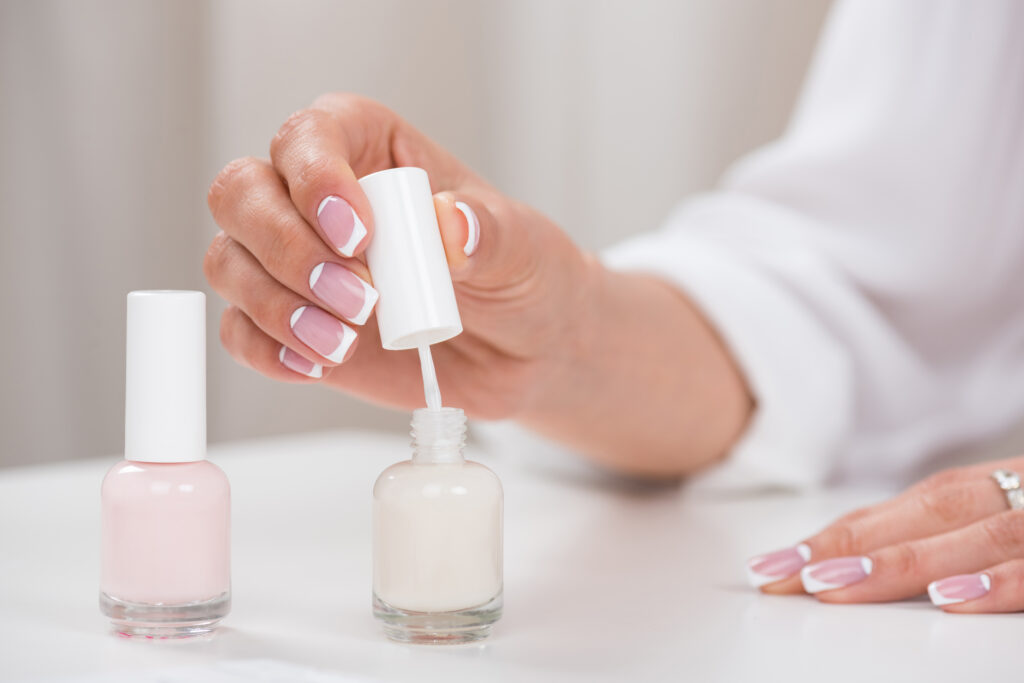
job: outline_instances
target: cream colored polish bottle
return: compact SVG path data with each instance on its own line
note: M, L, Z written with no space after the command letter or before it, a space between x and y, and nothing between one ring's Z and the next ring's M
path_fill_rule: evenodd
M382 472L373 489L373 609L388 637L401 641L423 643L469 642L486 637L502 613L502 534L503 492L497 476L483 465L465 460L466 418L461 408L443 407L429 347L458 335L463 330L441 240L427 174L420 168L396 168L368 175L359 181L373 208L375 232L366 256L378 297L376 312L383 349L393 350L419 349L427 407L413 412L413 457Z
M386 634L393 639L414 642L466 642L486 637L502 611L502 487L496 475L485 466L464 459L462 452L466 433L466 419L462 410L453 408L429 409L415 410L412 422L413 458L389 467L379 477L373 490L374 584L373 603L375 615L383 621Z

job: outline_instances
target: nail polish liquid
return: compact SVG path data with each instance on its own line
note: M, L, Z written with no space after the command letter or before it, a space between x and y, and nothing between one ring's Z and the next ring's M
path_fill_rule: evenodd
M376 481L373 494L374 559L373 600L374 615L382 621L386 635L395 640L420 643L456 643L484 639L502 611L502 489L498 478L488 468L463 458L467 422L461 409L443 407L429 346L452 339L462 332L462 324L437 220L429 178L423 168L405 167L375 172L358 180L374 213L374 235L365 254L378 296L376 317L382 349L400 351L418 347L427 408L414 411L412 422L413 457L386 469Z
M413 458L386 468L374 485L374 585L373 604L375 616L383 622L385 633L394 640L420 643L467 642L485 638L502 611L502 487L496 475L483 465L465 460L462 453L466 434L466 419L462 410L453 408L415 410L412 422Z
M230 492L227 478L219 468L205 459L205 297L201 292L151 291L128 294L126 389L125 459L111 467L101 486L101 569L100 608L121 634L133 636L180 637L209 633L230 610Z
M230 495L228 480L222 470L210 462L155 463L125 460L115 465L107 474L102 485L102 534L101 609L123 635L174 637L197 635L211 631L230 611L230 540L229 535Z

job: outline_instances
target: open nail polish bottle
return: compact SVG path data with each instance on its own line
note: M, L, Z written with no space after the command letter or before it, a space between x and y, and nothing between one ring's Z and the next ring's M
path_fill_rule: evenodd
M217 466L206 460L205 325L205 294L193 291L137 291L127 296L125 459L111 467L102 484L102 558L100 608L124 636L179 637L208 633L230 610L230 493L227 478Z
M453 643L474 641L486 637L502 613L502 538L503 492L497 476L485 466L465 460L466 417L460 408L443 407L429 346L457 336L463 330L440 235L428 178L421 168L399 168L374 173L359 180L373 208L375 232L367 252L368 265L378 294L377 319L383 348L390 350L419 349L427 407L413 412L413 457L383 471L373 489L373 609L388 637L399 641L421 643Z

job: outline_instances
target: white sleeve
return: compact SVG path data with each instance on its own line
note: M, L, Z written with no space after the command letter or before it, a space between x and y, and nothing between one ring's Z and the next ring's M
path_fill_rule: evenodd
M782 139L736 164L717 191L682 204L659 232L639 236L603 254L609 267L657 274L687 294L715 326L744 373L756 401L755 415L727 460L705 477L713 486L810 486L837 481L907 480L932 458L996 435L1024 416L1024 39L1024 4L1010 0L970 3L953 0L860 0L839 5L831 16L794 118Z

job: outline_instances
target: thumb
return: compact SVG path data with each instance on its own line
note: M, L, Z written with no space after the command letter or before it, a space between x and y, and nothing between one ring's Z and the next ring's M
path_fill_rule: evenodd
M491 288L508 286L527 277L536 259L531 257L529 230L517 223L514 210L500 211L500 220L491 207L497 204L482 200L482 195L445 191L433 196L441 235L453 281L465 283L475 287Z

